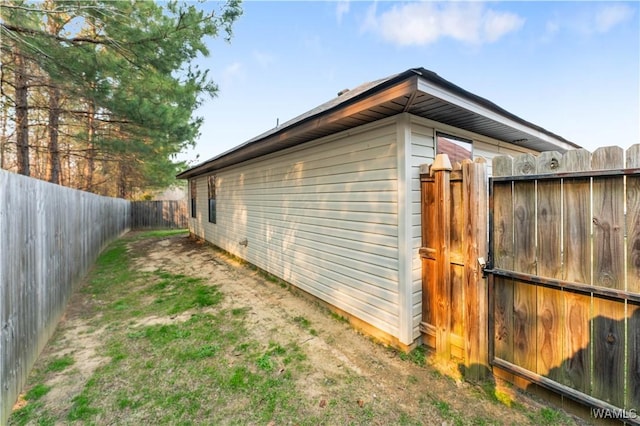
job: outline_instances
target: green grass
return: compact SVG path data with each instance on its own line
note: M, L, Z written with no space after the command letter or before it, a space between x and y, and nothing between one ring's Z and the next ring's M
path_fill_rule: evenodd
M33 401L37 400L41 398L45 395L51 390L51 386L45 385L41 383L34 386L28 390L24 398L29 401Z
M542 426L565 425L569 425L574 423L570 417L563 413L554 409L548 407L544 407L533 413L528 413L527 415L534 423Z
M189 232L187 229L172 229L170 230L155 230L142 232L135 237L135 240L139 240L153 238L163 238L181 235L183 234L187 236Z
M45 373L52 372L60 372L64 370L68 367L74 364L74 360L72 356L68 355L51 360L45 368Z
M426 347L422 346L418 346L413 350L408 353L403 352L399 352L399 357L404 360L407 360L419 366L425 366L427 363L427 351Z
M439 400L434 401L434 405L440 416L444 418L452 421L454 425L459 426L463 426L464 422L460 414L454 411L451 407L449 403Z

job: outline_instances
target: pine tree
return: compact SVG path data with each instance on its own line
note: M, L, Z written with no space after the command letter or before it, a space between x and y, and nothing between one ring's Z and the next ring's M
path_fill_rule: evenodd
M206 37L217 37L221 31L230 40L232 25L241 14L240 1L230 1L214 12L207 13L192 4L174 2L160 3L144 1L116 2L103 0L90 2L49 0L39 3L10 0L0 4L0 30L2 61L2 160L3 167L14 165L19 172L107 195L130 196L136 191L170 182L179 166L171 161L177 152L195 143L202 120L192 115L205 96L215 96L218 87L209 79L207 70L198 70L192 63L196 57L209 54L205 43ZM34 121L35 116L45 121L46 133L37 130L42 123ZM29 111L46 110L46 115L29 116ZM30 158L46 167L30 168ZM15 155L15 162L6 161L9 155ZM16 148L12 154L10 141L14 141Z

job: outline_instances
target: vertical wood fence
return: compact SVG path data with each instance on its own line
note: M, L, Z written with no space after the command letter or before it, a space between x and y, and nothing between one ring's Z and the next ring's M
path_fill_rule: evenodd
M152 229L156 228L171 229L184 229L188 227L187 205L186 200L163 200L159 201L137 201L131 202L131 229Z
M423 267L423 319L421 326L424 344L433 348L438 356L446 360L457 359L465 368L465 378L476 379L484 377L488 370L488 321L487 284L482 275L483 258L487 251L487 168L483 161L477 162L466 161L452 168L446 155L438 155L428 174L421 175L423 205L422 218L422 247L420 251Z
M0 424L5 424L10 414L12 406L23 386L30 370L38 355L53 332L75 286L86 273L104 247L129 228L130 204L127 200L107 198L51 184L0 170Z
M568 151L564 156L552 151L537 156L499 157L493 161L491 231L493 267L490 271L492 312L493 365L588 405L615 410L640 408L640 144L627 149L626 160L622 147L599 148L592 154L585 150Z
M570 151L562 155L556 152L545 152L536 157L527 154L516 157L496 157L493 161L487 208L486 168L484 164L467 162L452 168L447 159L437 158L427 174L421 175L422 205L423 321L421 325L424 344L434 349L436 356L465 366L465 376L470 379L482 378L490 368L493 374L521 385L534 384L591 407L608 409L610 413L636 413L640 408L640 145L634 145L625 152L619 147L600 148L592 154L585 150ZM481 262L483 255L487 258L488 285L482 277ZM627 422L640 424L640 419L625 418Z

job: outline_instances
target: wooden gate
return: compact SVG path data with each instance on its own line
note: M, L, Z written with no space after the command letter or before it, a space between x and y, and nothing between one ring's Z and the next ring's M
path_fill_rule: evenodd
M626 152L626 169L624 151L617 147L599 149L592 154L584 150L569 151L563 156L554 152L543 153L539 156L499 157L493 161L493 177L490 181L490 263L489 267L491 362L494 366L593 407L634 414L640 407L640 145L635 145Z
M465 377L472 380L481 378L486 374L488 366L488 353L487 318L488 310L486 281L481 274L487 250L487 199L488 189L487 168L482 159L477 162L466 161L452 168L447 155L438 155L428 174L421 175L422 195L422 247L420 251L422 263L422 306L423 310L421 328L424 344L434 349L437 355L447 361L455 359L465 366Z

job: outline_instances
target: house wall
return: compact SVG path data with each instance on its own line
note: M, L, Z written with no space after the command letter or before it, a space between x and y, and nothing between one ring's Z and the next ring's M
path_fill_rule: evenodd
M474 155L489 159L496 155L532 152L526 149L405 113L217 171L217 224L208 223L207 176L197 177L197 218L190 218L190 230L196 235L240 257L362 320L408 345L420 336L422 284L419 251L421 244L421 203L419 165L433 162L435 155L435 132L440 131L473 140ZM246 238L247 247L238 243Z
M208 223L206 175L197 178L197 217L189 221L193 233L277 276L393 336L398 336L399 289L398 285L397 126L394 117L221 170L217 172L217 224ZM245 247L238 243L245 238L249 244Z

